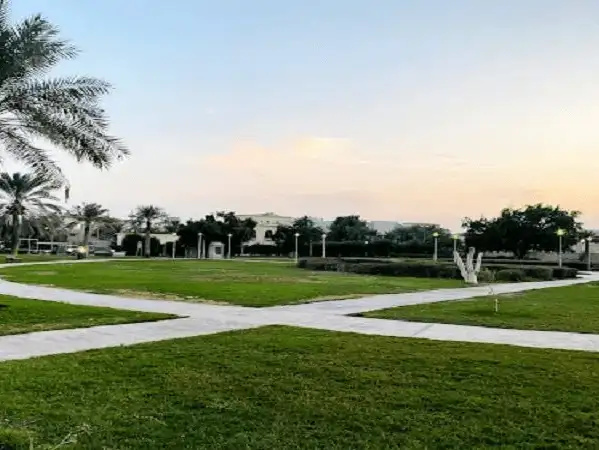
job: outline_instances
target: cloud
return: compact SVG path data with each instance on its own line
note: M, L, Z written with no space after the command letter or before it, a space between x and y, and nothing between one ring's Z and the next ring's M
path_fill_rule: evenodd
M226 181L218 190L221 201L237 211L259 212L265 210L294 215L305 214L326 217L356 213L371 219L444 222L455 228L464 216L493 215L506 206L520 206L526 203L547 202L573 209L581 209L580 197L574 196L576 188L567 176L556 177L548 184L547 171L541 174L516 161L509 164L499 157L501 164L480 165L480 158L460 159L443 152L432 152L385 154L361 151L348 139L305 137L297 140L269 147L250 141L237 142L230 151L205 158L201 163L208 172L221 173Z

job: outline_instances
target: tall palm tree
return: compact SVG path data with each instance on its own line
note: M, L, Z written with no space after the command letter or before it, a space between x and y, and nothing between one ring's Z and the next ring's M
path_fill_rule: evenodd
M144 257L150 257L150 247L152 227L159 223L167 220L167 215L163 209L154 205L140 205L129 216L134 228L141 224L145 224L144 231L145 235L144 252Z
M61 187L60 182L47 176L36 174L22 174L17 172L12 174L6 173L0 173L0 215L6 218L7 222L11 229L11 242L13 254L17 255L18 251L22 224L25 218L29 223L40 220L49 213L60 213L61 209L56 203L60 200L52 193Z
M128 155L128 150L118 139L108 134L108 118L99 100L110 91L111 87L107 82L91 77L48 77L49 73L59 62L77 57L78 51L70 42L60 38L58 28L38 14L14 24L9 21L9 0L0 0L0 34L2 41L0 52L0 143L5 152L38 173L66 184L66 179L50 154L38 145L40 139L48 142L72 155L79 161L86 161L101 169L109 168L111 163Z
M109 218L108 213L108 209L103 208L100 204L94 203L82 203L82 204L74 207L69 213L69 217L72 221L68 224L72 227L83 225L83 245L87 250L92 231L93 231L102 224L108 222Z

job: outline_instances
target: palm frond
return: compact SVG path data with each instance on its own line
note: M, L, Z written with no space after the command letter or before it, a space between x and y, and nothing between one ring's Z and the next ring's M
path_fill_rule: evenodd
M45 73L61 60L74 58L78 53L76 48L66 40L59 39L59 29L38 14L24 20L10 29L5 29L3 47L3 70L0 78L0 82L12 79L20 79Z
M2 44L0 55L0 145L4 145L6 151L14 157L39 173L59 181L66 187L65 196L68 197L68 183L48 151L42 149L36 142L40 138L69 153L79 161L85 161L100 169L109 168L114 161L124 158L130 153L124 144L108 132L109 122L107 115L99 101L112 90L109 83L93 77L73 77L43 78L58 62L78 55L75 47L60 37L58 28L40 15L30 17L11 27L7 22L9 0L0 0L0 40Z
M24 137L18 128L0 126L0 142L9 154L13 156L15 159L24 163L30 167L39 175L48 179L54 180L60 184L67 183L67 180L59 166L50 158L47 151L33 145Z

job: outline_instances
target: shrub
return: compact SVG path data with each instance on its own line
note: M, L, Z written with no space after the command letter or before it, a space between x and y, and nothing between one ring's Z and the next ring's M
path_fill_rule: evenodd
M526 277L524 271L521 269L500 269L495 274L495 280L497 281L518 282L523 281Z
M576 278L578 270L573 268L567 267L554 267L552 271L552 278L555 279L561 279Z
M479 282L491 282L495 281L495 272L492 271L486 268L481 268L481 269L477 277Z
M535 280L543 280L545 281L553 279L553 268L549 267L531 266L533 267L524 267L520 269L524 274L526 278L531 278Z
M145 239L144 236L137 234L126 234L123 238L121 245L123 251L125 251L127 256L135 256L137 251L137 243L141 241L142 243L142 254L143 256ZM161 245L159 240L155 237L151 237L150 244L150 252L151 256L160 256Z
M244 254L263 256L273 256L278 255L279 252L277 247L273 245L257 244L253 244L255 245L244 246Z
M457 266L452 262L411 259L396 261L386 259L364 258L301 258L296 265L300 268L318 271L338 271L369 275L400 276L462 279L461 274ZM571 278L575 278L578 270L570 268L562 268L543 266L536 266L501 264L490 264L482 267L478 277L480 282L499 281L522 281L526 279L539 280L544 280Z
M531 260L526 260L508 259L506 258L502 259L495 257L494 258L484 259L483 257L483 264L506 264L522 266L528 266L532 265L539 266L549 266L556 267L558 262L549 261ZM580 270L587 270L587 263L579 261L563 261L563 266L573 268Z

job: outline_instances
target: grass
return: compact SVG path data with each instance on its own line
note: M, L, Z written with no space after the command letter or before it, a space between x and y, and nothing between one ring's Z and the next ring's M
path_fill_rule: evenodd
M396 293L410 291L463 286L459 280L370 276L331 272L310 272L303 269L298 269L291 264L239 261L197 261L193 260L167 261L145 261L112 261L104 263L46 265L42 266L16 266L0 270L0 275L8 280L26 283L49 285L100 293L191 301L202 301L207 300L256 307L298 303L307 301L349 297L369 294Z
M76 328L139 322L155 321L174 317L170 315L127 311L109 308L73 305L64 303L18 298L10 296L0 295L0 335L20 334L29 332Z
M55 444L73 429L86 429L75 448L86 449L281 449L443 449L526 448L568 449L599 448L599 360L596 354L380 337L280 327L267 328L14 362L0 363L0 418L5 427L31 432L36 443Z
M59 255L47 254L36 254L20 253L16 256L24 262L39 262L46 261L76 259L72 256ZM5 258L13 255L10 253L6 253L4 254L0 254L0 264L5 263Z
M468 300L452 301L399 307L360 314L367 317L424 322L431 322L518 329L591 333L599 333L599 284L589 283L563 287L542 289L513 294L490 296ZM499 312L494 311L495 298L499 299Z

